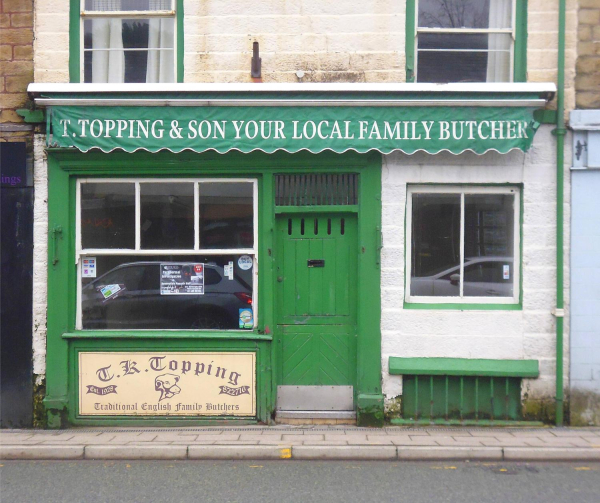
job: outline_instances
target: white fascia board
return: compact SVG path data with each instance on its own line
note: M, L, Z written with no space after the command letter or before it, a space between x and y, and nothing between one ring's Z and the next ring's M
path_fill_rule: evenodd
M570 116L569 125L572 130L582 130L595 131L600 130L600 110L574 110L570 112Z
M49 93L69 93L76 94L83 93L187 93L270 92L282 92L307 93L311 92L328 93L368 92L395 93L507 93L523 93L548 94L553 96L557 89L555 83L459 83L443 84L409 83L394 84L386 83L312 83L300 84L278 83L240 83L206 84L202 83L192 84L179 83L163 84L95 84L73 83L33 83L28 86L28 93L34 96Z

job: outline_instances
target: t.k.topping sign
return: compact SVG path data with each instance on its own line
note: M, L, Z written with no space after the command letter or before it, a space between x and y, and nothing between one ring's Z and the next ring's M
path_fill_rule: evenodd
M79 357L79 415L125 416L256 416L256 390L255 353L203 353L197 352L175 353L150 353L80 352Z
M248 152L259 150L269 153L279 150L294 152L308 150L314 153L329 149L339 153L349 150L364 152L375 150L386 153L398 150L408 153L423 150L432 153L446 150L456 154L468 150L481 154L491 149L504 153L514 149L527 150L531 145L535 131L539 125L533 118L533 109L514 107L260 107L98 107L64 106L51 109L52 134L49 140L51 147L74 147L82 151L98 148L105 152L120 149L131 152L141 149L155 152L163 149L179 152L187 149L198 152L213 150L223 153L233 150Z

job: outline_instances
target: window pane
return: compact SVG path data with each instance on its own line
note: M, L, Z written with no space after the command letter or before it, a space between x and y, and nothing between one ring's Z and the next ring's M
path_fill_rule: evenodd
M511 20L512 0L419 0L418 15L418 26L434 28L511 28Z
M173 10L172 0L85 0L85 11L95 12L96 11L145 11L168 10Z
M140 223L141 235L141 249L194 249L194 190L193 183L140 183L140 195L141 217Z
M97 248L112 249L118 248L125 249L135 249L135 187L133 183L81 183L81 245L83 249Z
M411 276L410 295L415 296L460 296L460 194L412 194L412 237Z
M84 329L240 329L241 309L252 314L253 274L252 258L248 256L228 255L215 257L198 255L180 256L165 255L161 256L96 256L97 278L82 278L82 325ZM249 319L245 318L247 328L251 328Z
M513 297L514 272L514 194L486 194L470 195L466 194L465 199L465 269L464 296L499 297Z
M419 82L445 83L452 82L508 82L510 78L511 41L510 34L424 34L419 35L417 74Z
M200 248L211 249L244 248L252 248L254 244L253 221L253 184L241 182L229 182L225 183L200 183L199 190L200 220Z
M173 18L131 19L98 18L84 20L84 82L103 83L141 83L174 82L174 42L175 22Z

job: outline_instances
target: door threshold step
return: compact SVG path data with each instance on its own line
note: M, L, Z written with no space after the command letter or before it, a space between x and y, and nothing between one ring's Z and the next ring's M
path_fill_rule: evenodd
M356 424L356 411L321 411L277 410L275 420L276 424L283 424L306 425L315 424L328 425L326 424L334 425L338 424L343 425L352 425Z

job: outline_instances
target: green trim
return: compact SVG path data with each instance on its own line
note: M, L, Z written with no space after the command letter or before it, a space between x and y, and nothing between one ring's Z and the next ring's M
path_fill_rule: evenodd
M516 0L516 8L514 54L513 82L527 82L527 34L528 36L527 24L528 20L527 15L527 0Z
M557 119L556 124L557 150L556 184L557 182L556 223L556 308L561 311L564 307L564 185L564 143L566 132L564 119L565 57L566 0L559 0L558 37L558 67L557 90ZM556 426L562 426L564 421L564 327L564 319L562 315L557 315L556 321Z
M416 15L415 11L416 5L416 0L406 0L406 18L405 41L405 60L406 82L414 83L416 81L415 68L415 50L416 28Z
M458 310L462 311L481 310L491 310L519 311L523 309L521 303L515 304L493 304L453 303L415 303L403 302L403 308L406 309L437 310Z
M480 359L446 358L411 358L389 357L389 374L394 375L430 375L477 376L535 378L539 376L539 360L502 360Z
M83 82L84 77L81 73L81 53L82 49L81 40L81 0L71 0L69 12L69 83L78 83ZM176 74L175 81L179 83L184 82L184 44L185 40L184 27L184 0L176 0L176 23L177 37Z
M80 70L81 62L81 21L80 16L81 0L71 0L70 4L69 21L69 81L72 83L79 83L81 80Z
M277 206L275 209L275 214L284 214L307 213L356 213L360 210L358 205L345 205L335 206L315 205L313 206Z
M25 109L17 109L16 112L19 116L23 117L25 123L44 123L46 119L45 116L45 110L39 109L35 110Z
M392 418L389 422L393 425L410 426L427 426L432 425L455 426L487 426L491 427L498 426L503 426L538 427L542 427L546 426L543 422L537 421L485 420L450 420L440 419L414 420L398 418Z
M280 173L337 172L341 169L361 173L358 263L359 269L358 288L378 294L369 296L360 304L357 314L358 327L356 393L376 399L367 403L357 399L359 423L378 424L383 420L383 396L381 392L380 274L376 261L376 227L381 225L381 156L377 154L360 155L353 152L338 154L327 152L317 155L302 152L295 154L280 152L268 155L258 152L247 154L232 152L225 155L209 152L199 155L188 151L177 154L168 152L127 154L123 152L104 154L97 151L84 154L61 149L48 151L48 173L49 183L48 214L49 230L60 226L64 231L57 236L56 248L49 246L48 291L56 293L48 296L47 371L46 376L47 396L44 402L49 420L54 427L65 426L65 422L80 425L187 425L270 422L275 405L276 389L277 345L271 343L274 324L273 286L275 282L273 250L273 234L275 218L274 175ZM75 264L75 201L77 177L146 177L208 177L214 178L254 177L258 180L259 204L259 237L258 250L261 264L259 285L258 326L255 331L210 332L174 331L75 331L77 271ZM101 417L79 417L77 413L78 395L75 352L84 350L103 351L178 351L256 351L257 358L257 416L253 418L137 418L129 416ZM54 257L59 260L52 266Z
M64 333L61 337L65 339L169 339L215 340L217 339L236 340L251 340L268 341L272 340L272 336L258 333L252 331L242 332L222 331L224 332L196 331L157 330L155 331L82 331Z
M184 0L177 0L176 5L176 18L177 42L176 82L180 83L184 82L184 6Z
M527 82L527 76L527 0L516 0L515 23L515 36L513 66L513 82ZM417 22L416 12L417 0L406 0L405 45L405 56L406 82L416 82L416 44Z
M542 124L556 124L557 120L557 114L556 110L539 109L534 111L534 119L538 122Z

